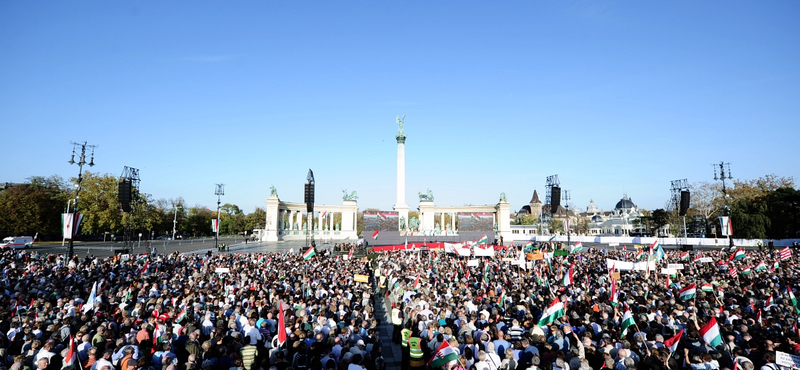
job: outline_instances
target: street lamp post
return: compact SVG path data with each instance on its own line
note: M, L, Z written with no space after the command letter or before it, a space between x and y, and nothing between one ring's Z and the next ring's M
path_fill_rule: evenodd
M215 235L215 247L219 248L218 239L219 235L220 223L220 212L221 196L224 195L224 184L216 184L215 193L218 197L217 206L216 232Z
M178 207L180 207L180 204L175 204L174 207L174 214L173 227L172 240L175 240L176 235L177 223L177 215Z
M71 218L72 229L68 245L67 256L68 260L72 259L74 255L74 237L77 232L78 206L79 193L81 189L82 175L82 170L84 163L92 167L94 166L93 158L95 145L88 145L85 141L82 143L71 142L73 145L73 150L71 158L68 162L70 164L77 164L79 167L79 172L77 180L75 196L73 202L73 213L67 213ZM85 160L86 151L87 147L92 150L90 160L87 164ZM76 150L80 145L80 155L78 163L74 159Z
M730 168L730 163L721 162L718 164L713 164L714 172L714 180L722 180L722 189L724 197L725 203L724 213L728 218L728 224L732 223L730 219L731 214L730 211L729 198L727 192L726 184L725 179L731 180L732 178ZM728 227L727 234L729 241L729 247L732 248L733 246L732 228ZM717 166L719 169L719 174L717 171ZM720 225L722 229L725 226Z

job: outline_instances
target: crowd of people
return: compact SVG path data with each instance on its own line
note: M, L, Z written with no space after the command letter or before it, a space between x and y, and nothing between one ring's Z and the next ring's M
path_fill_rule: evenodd
M546 258L520 263L528 245L499 250L497 256L471 259L438 251L392 252L353 256L345 253L242 253L143 255L73 258L14 249L0 252L2 299L0 303L0 370L136 370L284 370L289 369L386 370L385 347L401 348L400 369L434 367L463 370L601 370L679 370L752 369L779 370L778 353L800 354L796 307L797 260L792 251L668 251L656 257L652 252L588 249L573 253L545 253ZM608 259L629 262L658 258L651 271L627 271L607 264ZM381 337L379 326L385 322L394 326L391 337ZM681 264L681 269L662 271L669 264ZM718 340L707 331L719 327ZM388 318L376 315L385 305ZM536 246L546 252L553 248L545 244Z

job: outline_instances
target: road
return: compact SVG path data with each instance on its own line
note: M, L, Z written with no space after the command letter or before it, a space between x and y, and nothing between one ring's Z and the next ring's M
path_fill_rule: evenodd
M296 253L304 247L304 242L300 241L292 242L255 242L249 241L245 243L242 238L220 238L218 243L225 243L230 246L229 253L248 253L285 251L293 249ZM171 253L178 251L182 253L206 253L209 249L216 253L214 238L210 238L168 241L170 240L154 240L151 245L155 248L158 254ZM115 252L123 249L123 242L98 242L75 242L74 247L74 253L80 257L91 255L102 257L113 256ZM35 244L33 250L43 253L60 254L65 254L67 249L66 243L63 247L59 244ZM147 245L143 240L141 244L134 242L130 253L135 254L148 253ZM330 248L326 245L320 245L319 248Z
M240 238L220 238L219 242L229 244L229 253L246 253L294 251L299 252L305 248L305 243L301 241L273 242L245 242ZM174 241L162 240L153 241L151 245L155 248L158 254L171 253L178 251L182 253L206 253L209 249L216 253L213 237L203 239L177 240ZM115 251L122 250L124 245L120 242L99 242L76 242L74 248L75 254L81 257L89 255L104 257L114 255ZM61 254L66 253L66 244L63 248L60 244L36 244L33 249L42 253ZM585 249L600 249L604 247L608 250L621 250L623 246L611 247L598 243L583 243ZM135 242L130 253L139 254L149 252L144 241L139 248ZM719 250L719 247L696 246L694 250ZM318 245L318 250L331 248L328 244ZM678 249L678 246L662 246L666 250ZM631 244L627 249L631 251L636 251Z

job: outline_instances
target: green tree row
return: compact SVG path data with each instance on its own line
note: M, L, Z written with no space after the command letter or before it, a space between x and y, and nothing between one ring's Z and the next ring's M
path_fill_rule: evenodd
M174 222L177 221L177 234L188 236L212 235L211 220L216 218L216 212L204 206L187 207L182 198L154 200L151 194L141 193L133 200L131 212L122 212L118 197L118 179L110 174L100 175L88 171L84 173L78 200L78 212L84 215L80 230L83 239L101 239L116 235L121 237L127 229L134 235L140 233L144 236L172 235ZM62 238L61 214L65 212L68 204L72 212L76 179L67 182L58 176L42 177L28 178L28 183L9 187L0 193L0 237L38 234L40 240L57 240ZM264 225L265 209L259 208L247 215L236 205L226 203L220 207L220 233L225 235L251 233L254 228Z

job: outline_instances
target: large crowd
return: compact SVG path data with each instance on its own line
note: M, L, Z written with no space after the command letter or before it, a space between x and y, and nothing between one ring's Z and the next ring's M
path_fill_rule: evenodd
M318 251L317 255L294 253L241 253L145 255L73 258L21 250L0 251L2 301L0 305L0 370L57 369L116 370L273 370L299 369L384 370L387 366L383 350L386 345L401 349L400 369L439 367L448 369L625 370L690 370L741 369L780 370L776 360L777 352L800 353L796 302L797 258L778 251L711 251L687 253L665 251L652 271L622 271L608 265L607 259L625 261L648 260L652 252L588 249L575 253L544 254L548 257L521 264L523 245L498 251L497 256L472 259L437 251L387 252L361 257ZM716 320L722 342L711 340L706 330ZM380 324L394 325L389 337L380 337ZM668 264L681 264L684 268L661 274ZM546 244L535 246L547 252L553 249ZM386 306L387 318L375 313ZM695 295L685 294L694 283Z

